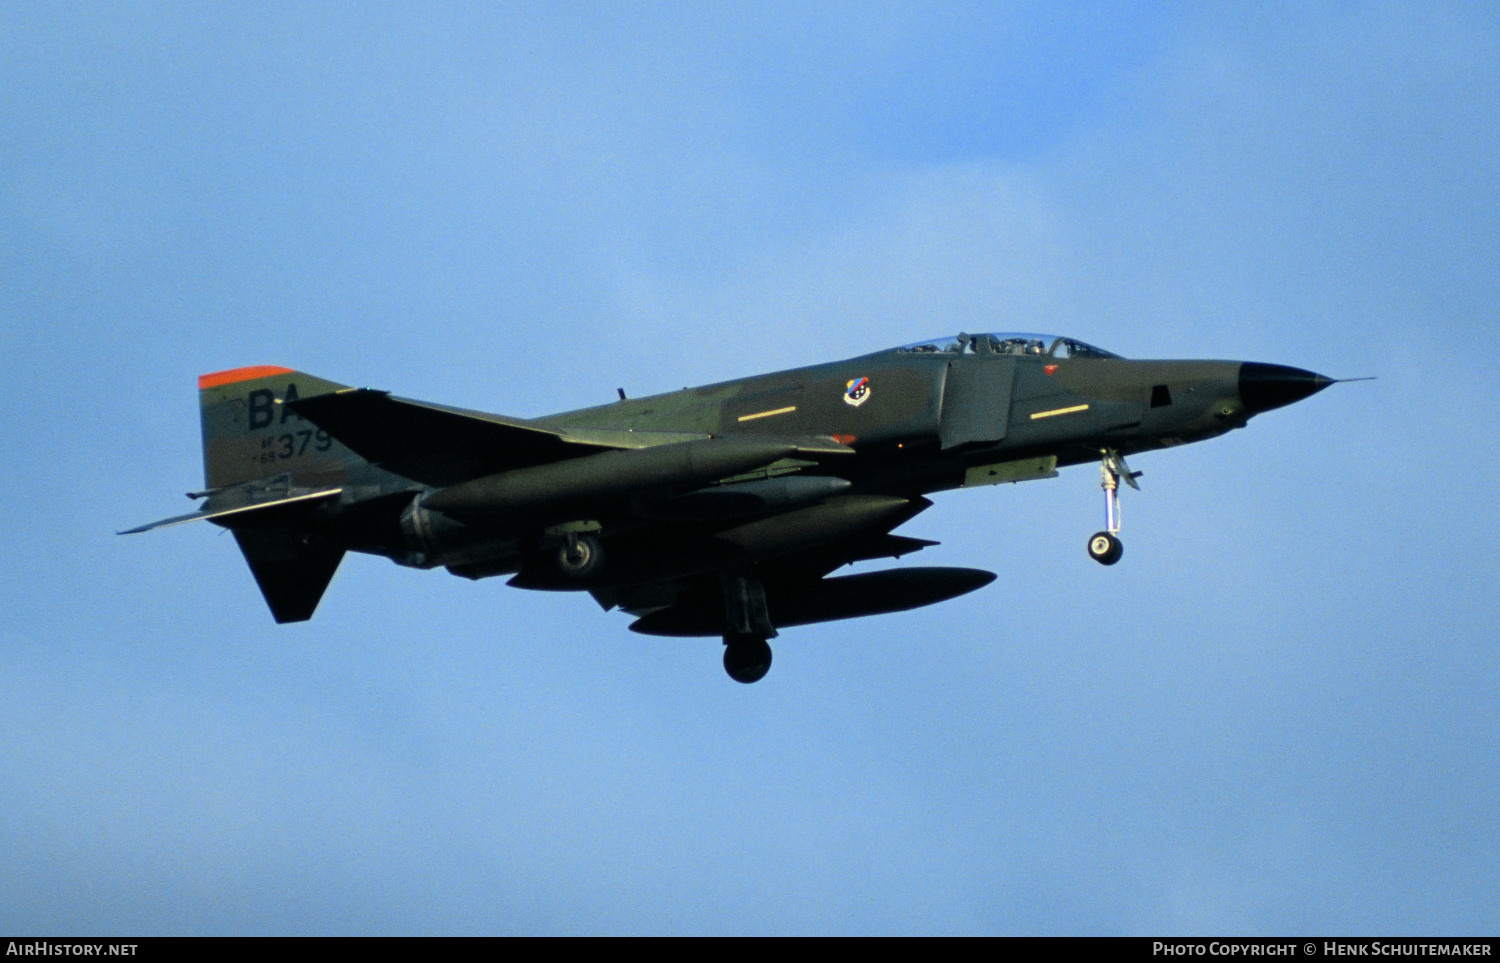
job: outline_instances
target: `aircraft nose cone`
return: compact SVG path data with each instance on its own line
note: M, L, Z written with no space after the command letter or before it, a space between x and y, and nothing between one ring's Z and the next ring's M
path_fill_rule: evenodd
M1251 362L1241 364L1238 382L1239 394L1248 414L1253 415L1287 405L1311 396L1334 382L1331 378L1303 369L1281 365Z

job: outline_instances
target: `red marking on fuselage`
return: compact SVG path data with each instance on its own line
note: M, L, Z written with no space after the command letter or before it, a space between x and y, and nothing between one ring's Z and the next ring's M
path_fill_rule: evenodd
M262 378L296 373L291 369L278 366L261 365L238 368L202 375L198 379L198 389L203 390L239 382Z
M1043 371L1047 375L1053 375L1059 366L1055 364L1044 365Z

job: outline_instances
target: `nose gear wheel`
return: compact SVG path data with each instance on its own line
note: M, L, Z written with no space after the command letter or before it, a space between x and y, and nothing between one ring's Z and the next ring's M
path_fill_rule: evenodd
M1091 537L1088 544L1088 549L1090 556L1100 563L1107 566L1115 564L1123 556L1123 545L1119 538L1108 532L1099 532Z

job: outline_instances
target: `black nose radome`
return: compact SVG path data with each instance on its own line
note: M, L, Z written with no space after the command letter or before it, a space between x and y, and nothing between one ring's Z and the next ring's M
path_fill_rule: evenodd
M1311 396L1334 382L1331 378L1299 368L1273 364L1246 362L1241 365L1238 382L1239 394L1248 414L1252 415L1284 406Z

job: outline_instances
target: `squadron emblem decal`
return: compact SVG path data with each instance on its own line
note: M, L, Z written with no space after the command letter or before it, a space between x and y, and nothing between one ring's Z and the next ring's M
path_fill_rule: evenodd
M861 377L847 381L845 394L843 399L847 404L857 407L863 404L870 397L870 386L868 377Z

